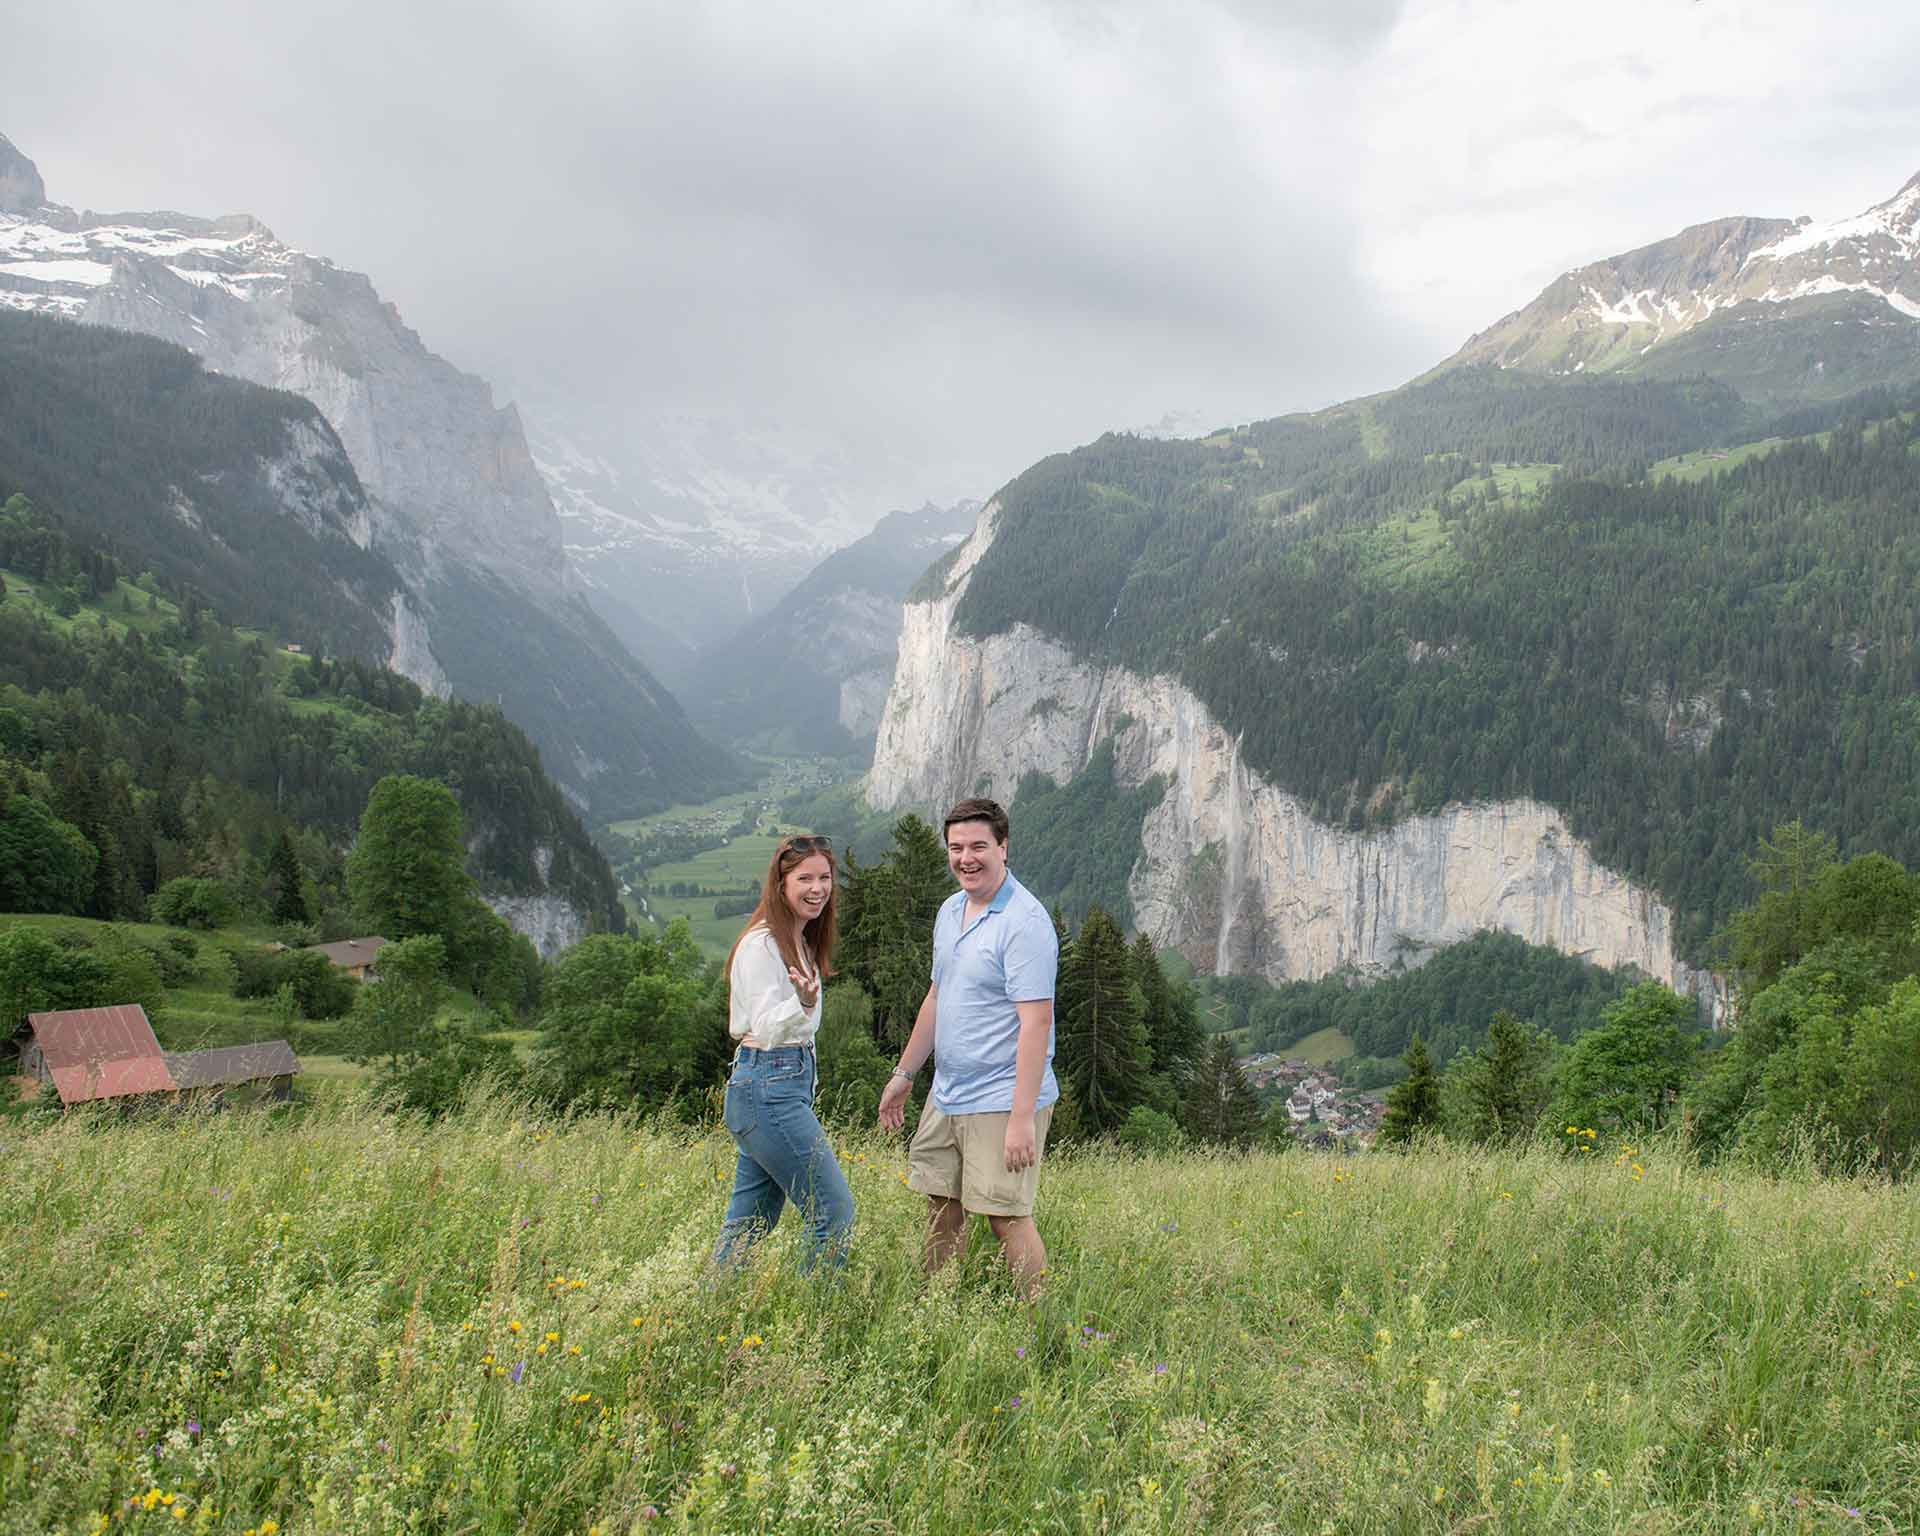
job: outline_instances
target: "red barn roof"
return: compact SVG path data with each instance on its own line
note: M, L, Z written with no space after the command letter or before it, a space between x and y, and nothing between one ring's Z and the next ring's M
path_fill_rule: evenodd
M28 1019L60 1097L65 1104L177 1089L145 1011L139 1004L112 1007L29 1014Z

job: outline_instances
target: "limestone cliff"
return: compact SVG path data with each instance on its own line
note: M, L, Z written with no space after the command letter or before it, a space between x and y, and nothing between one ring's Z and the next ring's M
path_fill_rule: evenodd
M1143 855L1129 883L1138 923L1160 944L1177 946L1205 970L1257 973L1272 981L1311 979L1348 967L1367 974L1491 927L1609 966L1629 964L1681 990L1709 988L1674 952L1672 915L1657 896L1601 865L1553 808L1527 800L1456 805L1367 834L1336 829L1313 819L1298 800L1248 768L1236 739L1177 680L1087 664L1025 625L981 640L955 632L951 619L976 565L993 541L999 508L991 504L945 573L939 596L907 605L892 688L882 715L867 794L876 809L935 809L973 792L1012 797L1020 776L1034 769L1062 783L1080 772L1101 740L1115 738L1115 772L1129 787L1163 774L1168 791L1143 828ZM1018 868L1018 808L1011 861Z

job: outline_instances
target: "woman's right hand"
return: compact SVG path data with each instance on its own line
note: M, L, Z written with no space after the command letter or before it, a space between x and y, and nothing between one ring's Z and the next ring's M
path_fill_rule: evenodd
M809 978L797 968L789 966L788 974L804 1009L812 1010L819 996L819 978Z

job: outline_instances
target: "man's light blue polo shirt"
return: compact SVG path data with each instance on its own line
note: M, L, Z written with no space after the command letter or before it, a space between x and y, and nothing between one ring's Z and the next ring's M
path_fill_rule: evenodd
M935 921L932 979L936 992L935 1070L931 1100L945 1114L1009 1112L1013 1105L1019 1025L1016 1003L1054 999L1058 960L1058 937L1045 907L1008 872L985 912L969 925L965 923L966 893L957 892L943 903ZM1034 1108L1051 1105L1060 1096L1053 1069L1054 1031L1049 1031L1045 1069Z

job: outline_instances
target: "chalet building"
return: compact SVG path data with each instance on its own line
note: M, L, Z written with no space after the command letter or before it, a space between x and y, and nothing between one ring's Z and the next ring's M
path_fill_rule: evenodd
M370 936L305 947L307 952L321 953L336 967L344 970L356 980L366 981L375 967L377 954L388 942L384 937Z
M285 1099L291 1097L292 1079L302 1068L285 1040L173 1054L162 1050L142 1006L133 1005L29 1014L30 1036L21 1043L19 1072L54 1087L63 1105L109 1100L132 1100L167 1094L176 1102L184 1098L226 1098L233 1089L250 1099Z

